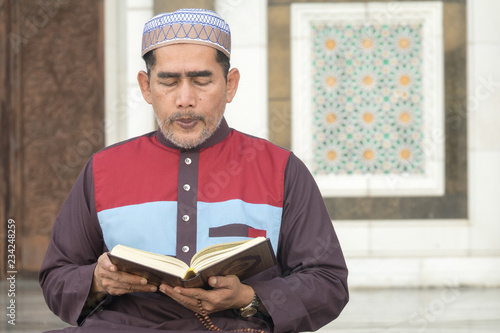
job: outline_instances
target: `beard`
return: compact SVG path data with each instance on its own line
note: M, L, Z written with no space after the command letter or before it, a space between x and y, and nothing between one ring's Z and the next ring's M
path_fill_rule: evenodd
M162 120L161 120L155 112L155 117L161 131L167 140L168 140L178 147L184 149L191 149L205 142L215 131L219 126L223 118L223 113L218 117L206 117L202 115L196 114L192 111L188 111L186 112L177 112ZM203 126L201 134L199 136L192 138L184 138L178 135L176 135L172 129L174 122L182 118L187 118L200 121Z

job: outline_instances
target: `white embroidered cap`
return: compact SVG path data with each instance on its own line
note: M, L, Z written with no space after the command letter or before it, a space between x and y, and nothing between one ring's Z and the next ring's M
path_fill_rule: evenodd
M145 25L143 33L142 48L142 57L148 52L157 48L171 44L182 43L192 43L205 45L213 47L221 51L229 57L231 49L231 39L229 25L216 13L212 11L203 9L194 9L180 9L171 13L162 13L150 19Z

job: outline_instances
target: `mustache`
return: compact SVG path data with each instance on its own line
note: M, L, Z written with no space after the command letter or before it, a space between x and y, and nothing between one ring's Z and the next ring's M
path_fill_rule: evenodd
M185 119L199 120L204 122L206 118L202 115L196 114L196 113L192 111L187 111L189 112L177 112L171 115L165 119L165 122L171 123L178 120Z

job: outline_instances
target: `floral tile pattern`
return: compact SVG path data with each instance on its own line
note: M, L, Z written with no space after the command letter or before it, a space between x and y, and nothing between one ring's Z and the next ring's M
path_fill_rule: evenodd
M415 22L404 24L365 25L347 24L311 24L312 52L311 60L312 92L314 162L313 174L424 174L425 162L422 133L423 80L422 23Z
M303 160L314 176L324 196L413 196L444 195L444 107L443 26L442 3L437 1L421 2L394 2L382 2L291 4L292 92L292 150Z

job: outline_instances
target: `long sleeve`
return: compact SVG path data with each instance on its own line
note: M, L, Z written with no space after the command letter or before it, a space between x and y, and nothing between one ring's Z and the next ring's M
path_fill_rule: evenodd
M341 248L319 190L313 178L303 163L291 153L287 166L285 177L284 205L280 237L277 256L283 275L267 281L253 281L249 283L257 293L271 316L274 326L274 332L315 331L337 317L348 302L347 269Z
M94 197L92 175L92 160L90 160L77 179L62 208L53 226L50 243L39 274L39 280L46 301L50 309L63 320L76 326L80 317L90 290L95 266L99 255L103 253L104 242L97 218Z

